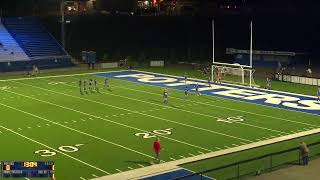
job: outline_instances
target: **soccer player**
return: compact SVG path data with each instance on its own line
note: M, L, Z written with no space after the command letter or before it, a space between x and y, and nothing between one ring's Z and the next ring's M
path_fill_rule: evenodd
M105 88L109 88L109 80L106 76L104 83Z
M184 93L185 95L185 99L188 95L188 86L185 86Z
M159 161L157 162L160 163L160 154L161 148L160 139L158 138L154 141L153 145L153 149L155 153L155 161Z
M208 78L208 86L211 87L211 79L209 75Z
M187 83L187 73L185 71L184 79L186 85Z
M271 88L271 80L268 76L266 83L267 85L267 89L270 90Z
M197 83L195 86L196 93L199 97L201 95L199 91L199 85Z
M317 94L318 98L318 102L320 102L320 87L319 85Z
M89 88L90 92L92 92L92 88L93 82L91 78L89 81Z
M87 82L84 78L83 84L83 88L84 92L88 93L86 91L86 86Z
M94 79L94 87L97 93L98 92L99 92L97 81L98 80Z
M164 89L163 96L163 103L166 104L168 103L168 93L167 89Z
M80 94L84 94L82 92L82 80L80 78L79 83Z

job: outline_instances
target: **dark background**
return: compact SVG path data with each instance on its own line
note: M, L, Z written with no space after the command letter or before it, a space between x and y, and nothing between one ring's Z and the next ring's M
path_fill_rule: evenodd
M198 14L192 16L188 15L182 16L120 16L100 15L99 13L67 17L72 22L66 25L66 48L72 55L79 58L81 50L96 50L100 59L104 56L111 60L129 57L141 61L152 59L166 59L172 61L207 61L212 58L212 43L211 20L215 18L216 52L216 58L223 60L228 60L232 57L225 56L225 48L249 49L250 28L249 30L250 19L254 21L254 49L261 50L272 50L300 52L309 54L314 63L319 63L320 22L318 9L320 5L320 1L282 0L271 0L265 1L247 0L244 9L229 11L215 7L211 10L205 7L209 0L198 0ZM28 16L37 15L56 38L60 40L60 29L59 16L45 12L53 12L59 10L59 0L1 0L2 16ZM112 1L114 9L131 10L133 1L127 0ZM110 3L100 0L97 4L99 9L104 9L104 5L110 7ZM220 5L230 1L219 0Z

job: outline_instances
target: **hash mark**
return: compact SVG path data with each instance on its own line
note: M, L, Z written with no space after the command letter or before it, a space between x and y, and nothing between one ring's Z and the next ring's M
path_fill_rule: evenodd
M87 180L85 178L81 177L79 178L82 180Z
M133 170L133 168L132 167L128 167L128 169Z
M36 126L40 128L42 126L38 125Z
M50 124L45 124L48 126L50 126Z
M177 159L170 157L170 159L175 161Z
M181 158L186 158L184 156L180 155Z
M190 153L189 154L189 155L194 156L196 156L194 154Z
M198 152L198 153L203 154L205 154L203 152L199 151Z
M221 150L223 148L215 147L216 149Z
M23 130L20 128L18 128L18 130Z
M239 145L235 144L231 144L236 147Z
M226 148L231 148L228 146L223 146Z
M91 175L94 177L100 177L94 174Z
M31 129L31 127L26 127L29 129Z
M143 167L145 167L143 165L139 164L138 165L138 166Z
M119 172L123 172L121 170L117 169L115 169Z
M75 124L77 121L73 120L72 120Z
M68 124L68 122L66 121L63 123Z

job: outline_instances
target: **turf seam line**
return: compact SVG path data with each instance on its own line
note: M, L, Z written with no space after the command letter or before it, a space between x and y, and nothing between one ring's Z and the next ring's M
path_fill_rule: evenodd
M106 171L95 166L85 162L81 160L67 154L63 152L49 146L45 144L28 137L14 131L1 125L0 126L0 127L8 131L9 131L14 134L30 141L40 145L56 152L70 158L79 162L93 168L102 172L106 174L111 174Z

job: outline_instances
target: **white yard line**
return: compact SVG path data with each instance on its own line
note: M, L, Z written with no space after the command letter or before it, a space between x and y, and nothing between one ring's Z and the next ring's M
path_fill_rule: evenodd
M132 149L121 145L107 140L96 136L85 132L79 131L81 130L74 129L72 128L61 124L47 119L36 115L19 109L13 107L0 103L0 105L17 111L43 120L59 126L73 131L79 133L93 138L104 142L127 150L133 152L137 154L144 155L142 156L148 157L153 159L154 157L151 156L146 154Z
M140 131L149 133L149 131L148 131L134 127L117 122L107 119L90 114L83 112L70 108L52 103L47 101L45 101L35 98L31 97L18 93L10 91L7 91L7 92L15 94L21 96L37 101L52 105L58 107L69 110L75 112L91 117L115 124L132 129ZM157 134L157 136L174 141L186 145L201 149L210 152L211 150L206 148L195 145L182 141L172 138ZM48 122L55 123L57 122L50 121ZM152 156L147 156L150 157Z
M183 109L179 109L169 106L164 105L141 100L139 99L132 98L125 96L113 94L108 93L100 92L102 94L106 94L106 95L118 97L131 100L134 101L141 102L147 104L149 104L162 107L168 109L170 109L176 111L180 111L188 113L195 114L201 116L213 118L219 119L220 117L210 115L202 113L200 113ZM253 125L248 123L244 123L236 122L239 124L251 127L265 130L275 132L287 134L285 132L268 128L263 127L255 125ZM60 84L63 85L71 87L78 87L76 86L66 84ZM144 111L140 112L143 114L144 114Z
M0 124L0 128L1 128L14 134L30 141L37 144L47 148L58 153L63 155L69 158L79 162L85 165L95 169L106 174L111 174L106 171L95 166L85 162L81 160L67 154L54 148L52 148L52 147L40 142L28 137L21 134L12 130L1 125Z
M299 124L301 124L316 127L320 127L319 125L316 125L302 122L291 120L284 118L277 117L263 114L256 113L248 111L241 110L232 108L226 107L219 105L215 105L210 103L204 102L200 102L187 99L179 98L181 97L170 96L170 98L177 99L181 100L195 103L205 105L214 107L222 109L226 109L228 110L240 112L248 114L256 115L257 116L280 120L294 123ZM120 86L114 86L116 87L128 90L144 93L151 94L159 96L161 96L161 95L154 93L146 91L134 89L126 87ZM147 84L142 84L145 85L155 87L155 86ZM117 80L124 81L126 80L117 79ZM143 85L141 84L140 84L138 85ZM270 107L269 105L268 107ZM296 110L295 112L297 112ZM314 115L313 113L312 115Z
M127 111L138 114L154 118L160 120L177 124L188 127L200 130L209 132L236 139L243 141L251 142L255 142L250 140L234 136L219 132L203 128L196 126L191 125L175 121L159 117L143 113L137 112L139 111L130 110L125 108L119 107L101 102L92 100L67 94L51 90L44 88L39 87L23 83L14 82L20 84L40 89L47 91L54 92L57 94L59 94L75 98L84 100L90 102L103 105L114 108ZM11 92L12 91L7 91L9 92ZM4 90L6 91L8 90Z

